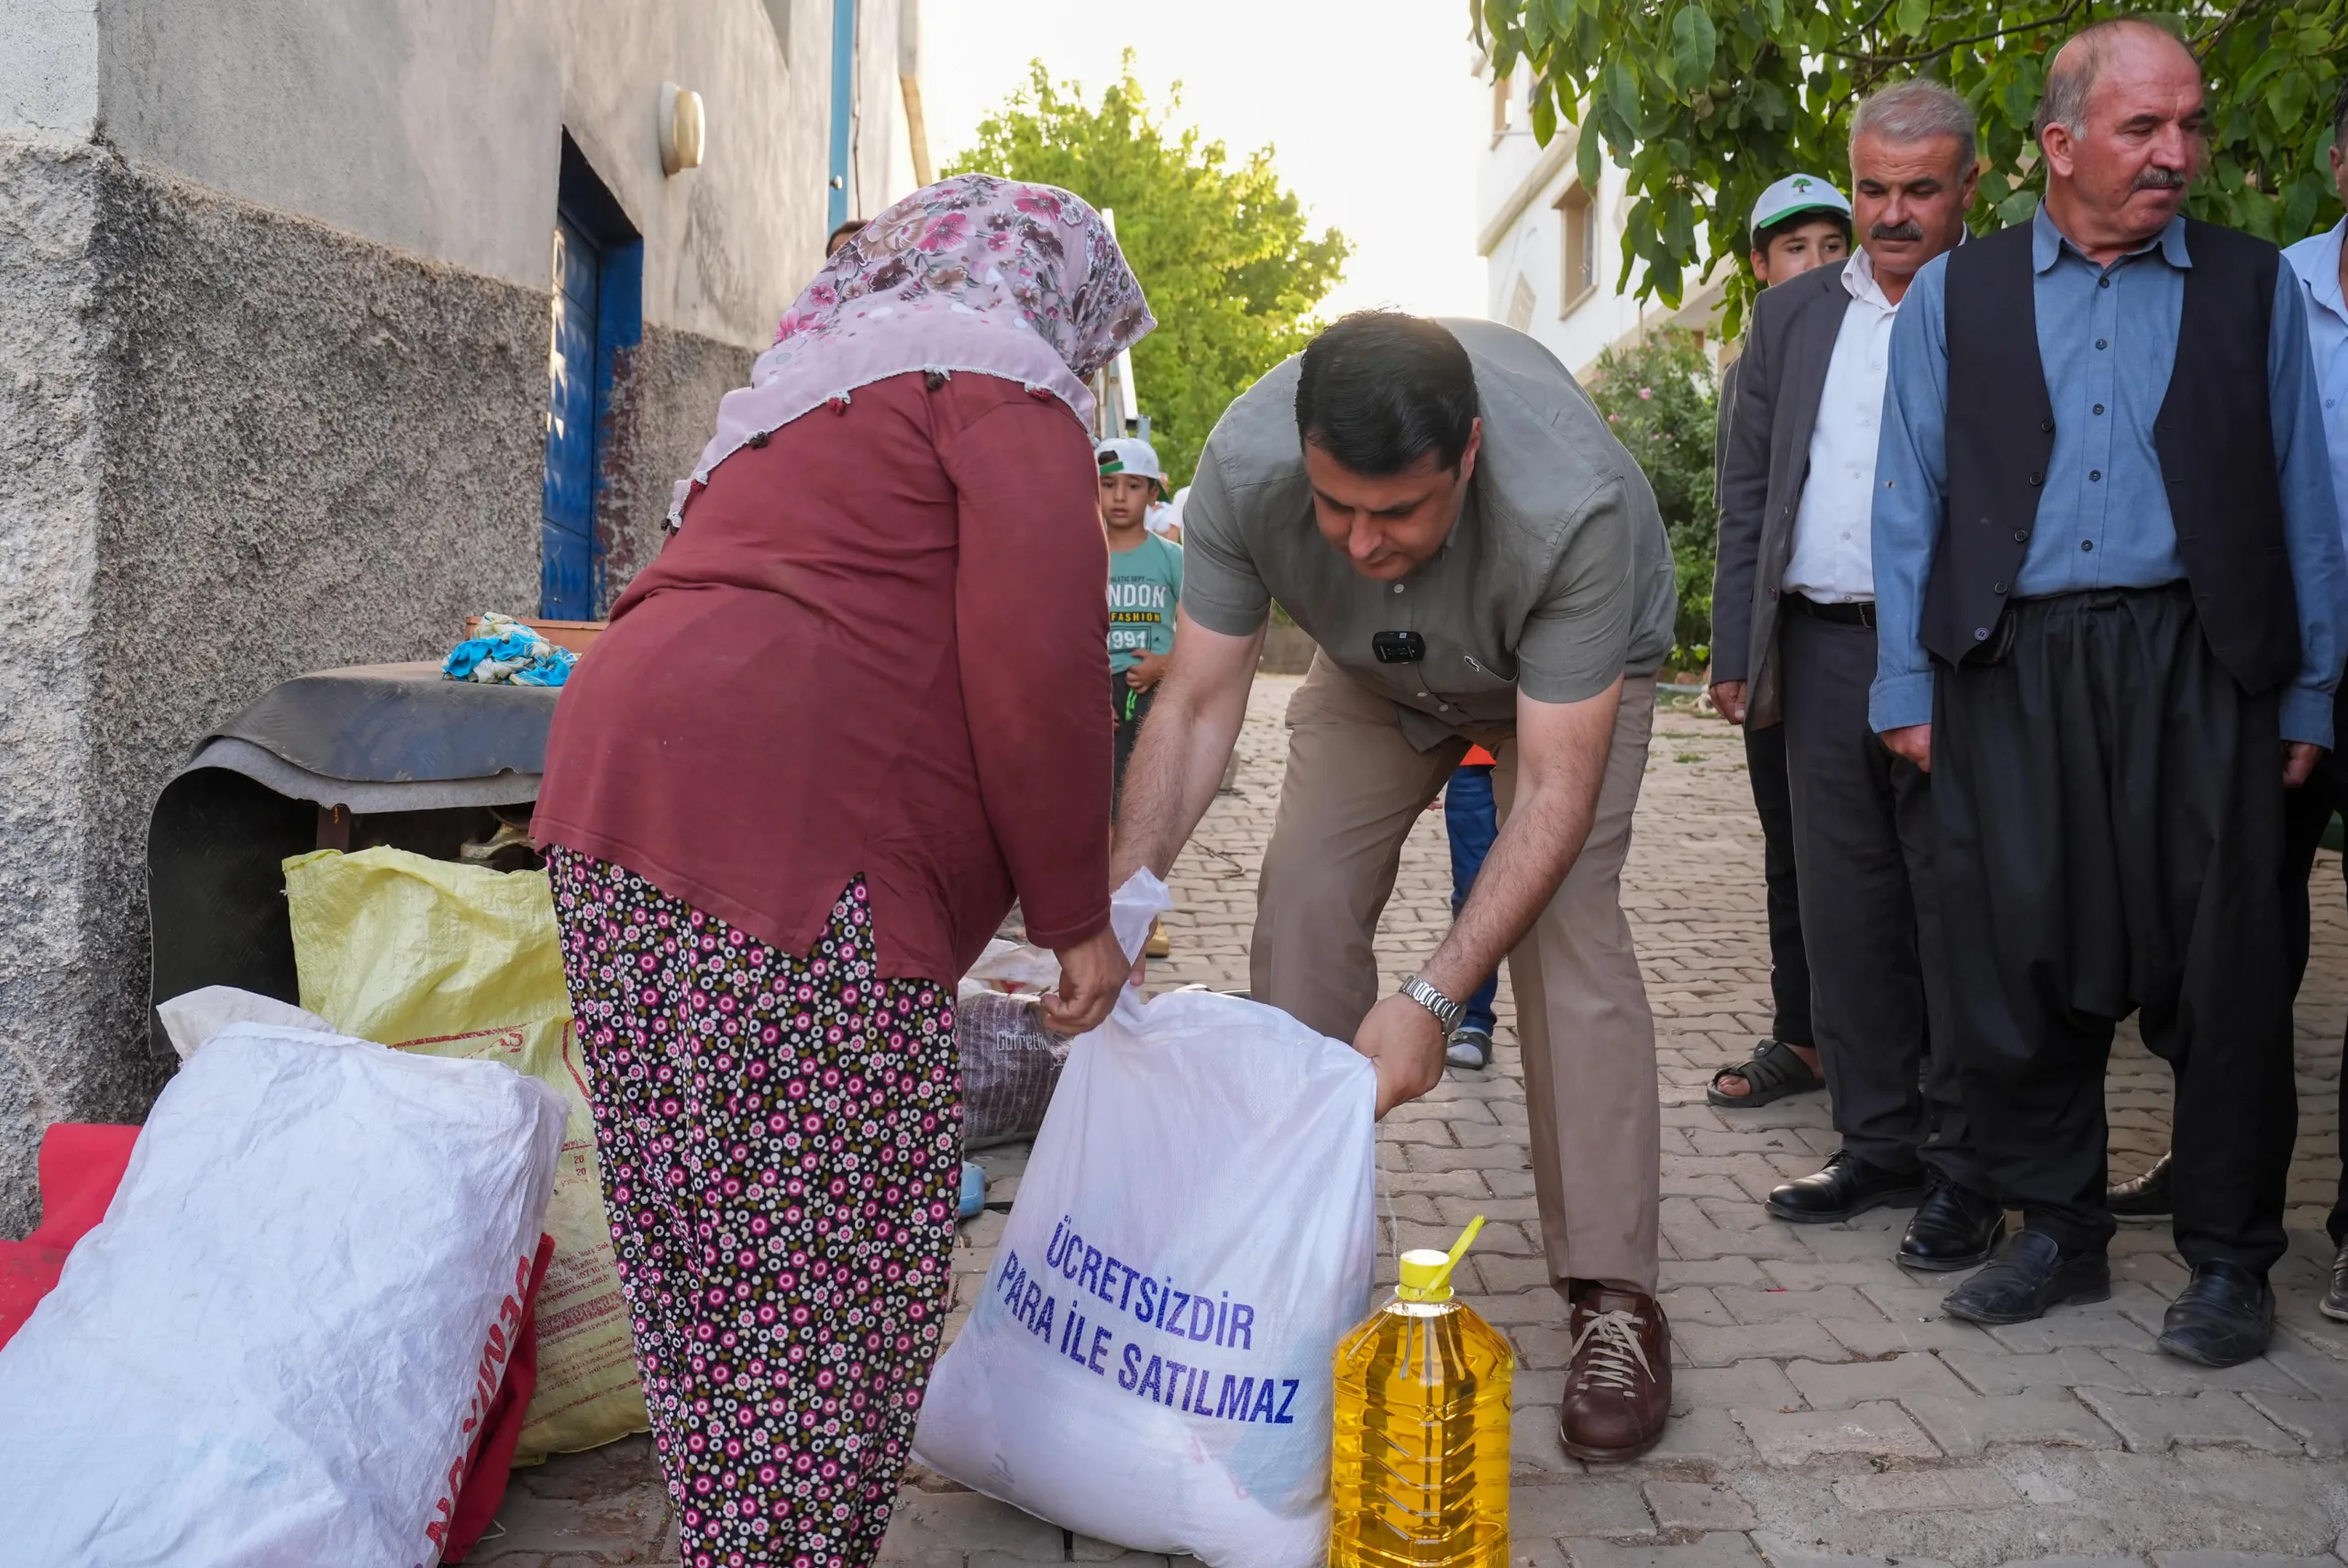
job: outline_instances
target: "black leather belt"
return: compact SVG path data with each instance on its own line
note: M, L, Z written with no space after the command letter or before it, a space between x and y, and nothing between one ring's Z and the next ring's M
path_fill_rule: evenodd
M1873 630L1877 626L1876 607L1873 602L1829 602L1814 601L1798 593L1788 593L1783 596L1786 605L1792 610L1830 624L1861 626Z

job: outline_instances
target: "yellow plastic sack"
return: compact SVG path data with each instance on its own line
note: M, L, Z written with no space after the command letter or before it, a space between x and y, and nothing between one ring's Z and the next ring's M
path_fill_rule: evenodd
M548 879L544 872L504 873L380 846L353 854L325 850L284 861L301 1004L349 1035L437 1055L494 1059L548 1083L565 1098L570 1115L546 1224L557 1246L538 1301L539 1376L519 1443L518 1463L596 1446L648 1428L604 1204L582 1059L577 1048Z

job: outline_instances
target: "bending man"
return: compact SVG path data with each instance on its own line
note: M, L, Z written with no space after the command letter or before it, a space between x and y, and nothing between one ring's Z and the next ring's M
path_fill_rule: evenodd
M1130 765L1112 860L1116 879L1145 863L1163 875L1211 801L1241 727L1270 603L1278 600L1322 649L1287 711L1291 746L1262 878L1251 958L1252 994L1373 1058L1381 1114L1436 1085L1463 999L1508 956L1518 1006L1538 1205L1552 1284L1570 1301L1576 1340L1561 1420L1567 1451L1587 1460L1627 1460L1655 1443L1669 1403L1669 1338L1656 1291L1659 1132L1653 1021L1618 889L1653 720L1654 675L1670 644L1676 606L1672 561L1649 484L1568 373L1533 339L1497 325L1368 313L1344 319L1235 401L1208 440L1185 513L1186 577L1176 657ZM1372 940L1407 834L1473 742L1494 752L1501 833L1448 935L1402 991L1380 999Z

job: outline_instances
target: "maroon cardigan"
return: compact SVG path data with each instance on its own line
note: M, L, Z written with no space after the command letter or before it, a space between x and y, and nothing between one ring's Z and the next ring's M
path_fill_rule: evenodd
M625 593L558 702L534 830L537 837L632 869L663 890L791 955L811 953L843 888L860 875L869 886L881 976L953 982L976 957L1018 896L1032 942L1064 948L1106 927L1112 721L1108 701L1106 563L1091 443L1064 403L997 377L959 372L930 387L917 371L858 389L846 404L813 411L722 462L686 509L682 529Z

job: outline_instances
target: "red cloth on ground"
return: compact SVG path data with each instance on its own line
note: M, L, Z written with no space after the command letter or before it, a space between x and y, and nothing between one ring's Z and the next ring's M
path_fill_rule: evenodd
M42 1200L42 1221L22 1242L0 1242L0 1345L5 1345L29 1317L39 1300L55 1286L71 1247L100 1221L125 1172L139 1129L135 1126L56 1123L46 1130L38 1156L38 1176Z
M975 960L1018 895L1031 942L1063 948L1106 927L1112 726L1107 710L1107 551L1097 512L1097 469L1084 431L1061 403L995 376L960 371L930 387L919 371L859 387L838 412L818 407L717 466L659 559L636 579L563 690L552 725L534 834L619 867L787 955L810 955L845 888L861 875L869 891L880 977L953 981Z
M555 1244L551 1235L540 1236L515 1349L507 1361L504 1376L471 1452L464 1482L456 1500L441 1559L444 1563L460 1563L494 1519L509 1483L512 1461L536 1386L538 1343L536 1327L536 1306Z
M70 1250L101 1220L127 1169L139 1130L137 1126L56 1123L46 1131L39 1155L39 1176L43 1206L41 1225L22 1242L0 1242L0 1347L10 1340L56 1283ZM454 1505L442 1562L460 1562L493 1520L503 1499L529 1399L535 1390L537 1355L535 1307L554 1246L551 1236L540 1237L515 1348L468 1461L463 1485Z

